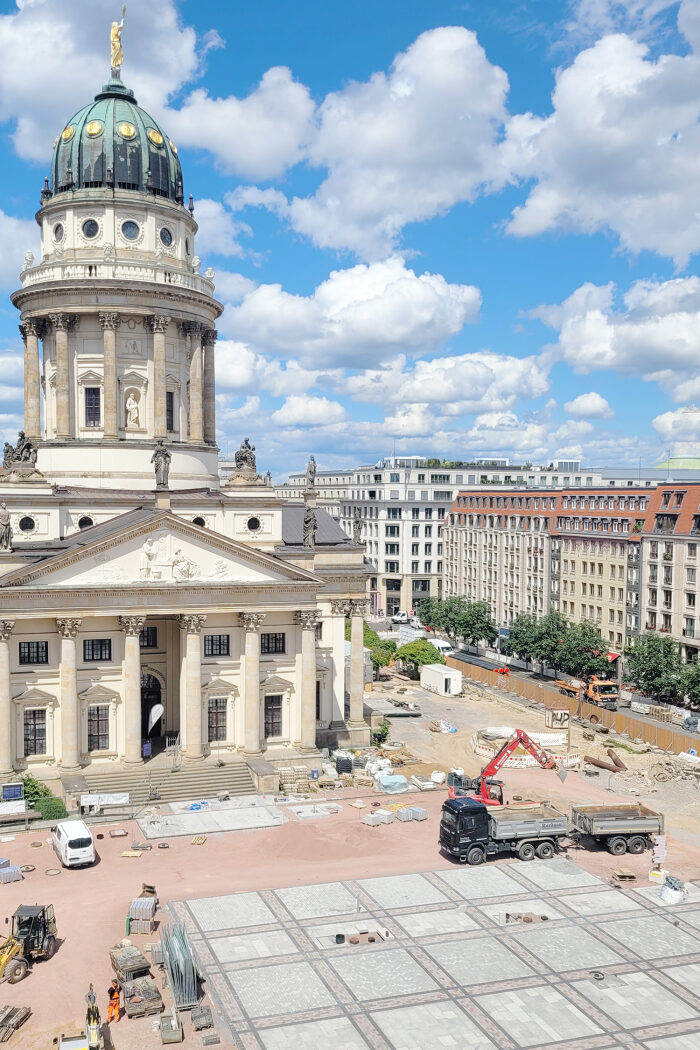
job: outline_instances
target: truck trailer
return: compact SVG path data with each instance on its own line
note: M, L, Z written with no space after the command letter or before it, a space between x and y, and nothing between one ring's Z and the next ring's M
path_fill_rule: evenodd
M604 843L611 855L620 856L626 853L640 854L653 845L651 836L662 833L664 829L664 816L640 803L621 803L609 805L585 805L572 807L572 838L590 837L598 844Z

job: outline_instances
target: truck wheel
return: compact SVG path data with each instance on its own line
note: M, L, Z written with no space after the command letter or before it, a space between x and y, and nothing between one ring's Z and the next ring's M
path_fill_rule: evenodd
M646 848L646 843L643 837L639 836L634 836L627 841L627 848L630 854L640 854L644 852Z
M45 940L43 948L44 950L44 958L49 959L52 957L55 951L56 944L54 936L48 935Z
M627 851L627 841L621 837L614 837L608 840L607 847L609 853L615 856L623 856Z
M474 847L468 851L466 860L469 865L474 866L482 864L485 859L484 851L478 847Z
M530 842L525 842L520 845L517 852L518 857L522 861L530 861L534 859L536 854L536 850L534 844Z
M22 959L17 959L10 963L6 970L6 977L9 984L15 984L20 982L27 975L28 969L28 964L26 960Z
M551 859L554 854L554 846L549 842L542 842L537 849L537 856L541 859Z

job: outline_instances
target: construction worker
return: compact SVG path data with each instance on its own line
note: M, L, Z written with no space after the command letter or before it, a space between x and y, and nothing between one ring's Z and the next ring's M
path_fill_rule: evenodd
M118 1022L120 1018L120 1000L121 986L115 978L108 989L108 1006L106 1022L109 1023L114 1019Z

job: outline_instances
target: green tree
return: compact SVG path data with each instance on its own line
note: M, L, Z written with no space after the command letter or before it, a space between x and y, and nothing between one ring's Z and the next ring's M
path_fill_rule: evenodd
M417 677L421 666L434 663L445 663L443 656L431 643L426 640L420 639L400 647L396 652L396 658L407 665Z
M418 615L421 622L424 626L431 627L435 627L440 626L437 621L440 615L440 610L443 603L439 599L432 597L428 597L421 601L418 611Z
M669 701L676 701L682 698L688 686L689 675L684 673L678 645L667 635L647 633L640 636L627 655L627 677L646 695ZM691 680L691 686L695 683Z
M484 601L477 601L466 605L461 624L460 635L476 646L482 641L489 643L494 641L498 635L498 629L493 617L489 603Z
M682 681L684 695L694 704L700 704L700 662L695 661L683 666Z
M538 619L534 614L526 613L519 614L511 627L507 644L507 651L516 655L522 659L541 662L543 669L545 664L558 669L562 644L569 628L566 618L558 612L551 612Z
M553 666L573 676L586 676L606 674L610 669L607 644L603 639L598 628L589 621L585 620L569 625L556 652Z
M364 647L371 649L382 643L381 640L376 632L369 627L367 623L363 620L363 643ZM351 622L349 618L345 619L345 640L351 641Z
M507 653L514 655L524 660L528 661L536 659L538 631L536 616L530 613L518 613L509 629L509 635L504 647Z

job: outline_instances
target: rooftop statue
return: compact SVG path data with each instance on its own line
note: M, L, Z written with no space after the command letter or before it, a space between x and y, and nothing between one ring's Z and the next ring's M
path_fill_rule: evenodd
M126 6L124 3L122 11L122 18L120 22L113 22L111 25L110 34L111 56L110 63L113 74L118 76L124 59L124 55L121 42L121 36L124 25Z
M246 437L241 444L240 448L236 452L234 456L235 464L237 468L248 467L255 473L256 467L255 446L251 446L248 436Z

